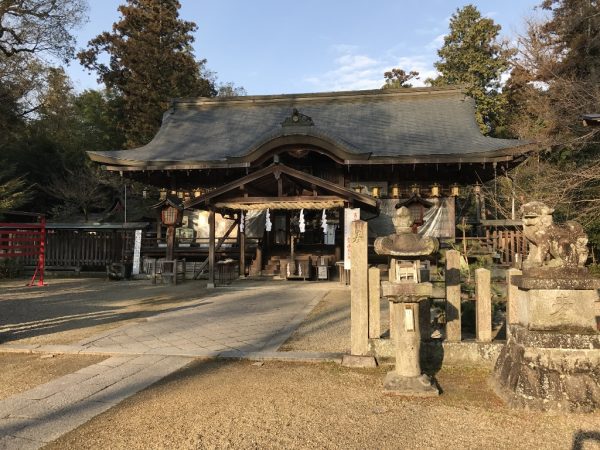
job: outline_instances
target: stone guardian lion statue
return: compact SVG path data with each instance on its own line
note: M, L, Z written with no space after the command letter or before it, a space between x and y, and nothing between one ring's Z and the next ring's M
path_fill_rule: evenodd
M574 269L583 268L588 257L588 238L581 225L574 221L568 221L561 225L554 224L552 214L554 210L541 202L533 201L522 206L523 222L523 229L524 235L530 244L529 254L523 264L523 269L544 268L555 268Z

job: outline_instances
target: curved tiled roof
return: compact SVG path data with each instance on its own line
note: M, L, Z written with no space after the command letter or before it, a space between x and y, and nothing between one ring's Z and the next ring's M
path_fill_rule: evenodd
M425 162L434 159L448 161L484 160L523 152L526 141L490 138L482 135L474 118L474 102L458 89L414 88L407 89L268 96L186 99L174 101L172 107L165 115L160 130L151 142L141 148L108 152L89 152L91 158L99 162L126 166L165 167L170 165L183 167L240 166L248 165L257 151L272 140L293 136L305 136L324 141L339 150L339 156L348 163L354 160ZM311 119L313 124L281 126L293 113L294 109Z

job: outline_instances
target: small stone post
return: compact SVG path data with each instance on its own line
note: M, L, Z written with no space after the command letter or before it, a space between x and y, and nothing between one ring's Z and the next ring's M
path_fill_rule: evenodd
M506 333L508 338L510 335L510 326L518 323L518 307L517 307L519 292L519 288L511 282L511 277L517 275L522 275L522 271L515 268L509 268L506 273L507 294L506 309Z
M372 267L368 269L369 307L369 338L374 339L379 339L381 335L380 316L380 299L381 295L380 280L380 268Z
M351 261L352 266L351 273L351 355L366 355L368 351L369 311L368 273L367 254L367 222L359 220L352 222L350 238L351 244Z
M491 324L492 320L491 309L491 275L489 270L483 268L475 269L476 323L476 337L478 342L491 342L492 338L492 333Z
M421 375L420 360L420 344L419 307L418 303L399 303L391 302L390 307L396 310L394 316L398 319L397 328L397 342L395 346L395 356L396 360L395 367L395 372L399 375L405 377L417 377Z
M446 290L446 339L451 342L457 342L461 341L461 303L460 280L460 253L455 250L450 250L446 252L446 270L445 274Z

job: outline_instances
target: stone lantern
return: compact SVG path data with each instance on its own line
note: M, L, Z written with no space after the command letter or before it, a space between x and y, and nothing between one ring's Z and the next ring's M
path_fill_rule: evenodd
M439 392L436 386L426 374L422 374L420 363L421 328L419 317L422 304L428 308L428 301L432 294L432 285L428 282L420 282L420 259L437 251L440 245L436 238L418 236L412 232L413 219L408 208L401 206L392 220L396 233L388 236L377 238L375 242L375 250L377 254L390 256L389 281L381 283L381 294L390 301L390 334L394 344L396 361L395 369L387 374L384 384L384 391L389 394L413 396L437 396Z

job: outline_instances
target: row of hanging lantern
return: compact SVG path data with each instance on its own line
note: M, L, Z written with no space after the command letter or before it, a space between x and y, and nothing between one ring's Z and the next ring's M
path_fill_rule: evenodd
M159 190L159 199L162 200L166 199L168 195L177 197L185 201L189 200L192 198L198 198L208 191L205 189L195 189L191 191L175 190L170 191L164 188Z
M413 184L407 189L403 189L397 184L392 184L389 189L388 196L391 198L401 198L403 195L410 196L414 194L421 195L423 192L422 188L417 184ZM445 191L446 194L450 196L456 197L460 195L460 189L459 185L455 183L451 185L445 190L439 183L435 183L430 186L430 190L427 194L431 197L438 197ZM355 192L362 193L366 193L376 198L382 198L382 186L373 186L355 185L353 188Z

